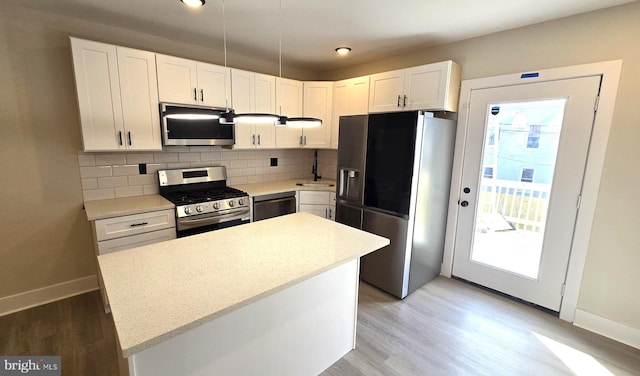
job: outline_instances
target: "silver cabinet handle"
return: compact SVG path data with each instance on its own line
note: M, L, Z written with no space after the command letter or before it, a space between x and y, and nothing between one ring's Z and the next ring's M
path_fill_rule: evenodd
M197 88L195 88L193 89L194 93L194 99L195 101L199 100L197 98Z
M332 210L330 207L328 210L329 214L328 219L331 219L332 217Z
M122 146L123 144L122 136L122 132L120 131L118 131L118 135L119 145Z
M398 95L397 106L398 107L400 107L401 97L401 95Z
M127 132L128 142L129 146L133 145L132 144L132 137L131 132Z
M300 136L300 139L299 144L302 145L303 145L303 136Z
M261 145L261 137L262 136L258 135L258 145Z
M256 139L255 135L252 135L252 144L255 145L256 143Z
M136 223L130 224L130 227L134 227L143 226L148 224L148 222L143 222L139 223Z
M403 107L406 107L407 103L407 97L408 99L407 95L404 95L403 103Z
M200 90L201 96L201 101L204 102L204 90L202 89Z

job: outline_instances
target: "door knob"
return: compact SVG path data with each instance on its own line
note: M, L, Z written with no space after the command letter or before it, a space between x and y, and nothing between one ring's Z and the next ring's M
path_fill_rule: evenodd
M459 204L463 207L467 207L469 205L468 201L464 200L466 201L463 201Z

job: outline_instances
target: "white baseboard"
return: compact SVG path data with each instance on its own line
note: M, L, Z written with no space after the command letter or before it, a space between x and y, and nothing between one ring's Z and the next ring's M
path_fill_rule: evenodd
M85 277L41 288L9 296L0 298L0 316L2 316L62 299L98 289L98 283L96 275Z
M610 320L587 312L579 309L575 311L574 325L599 334L609 338L636 348L640 349L640 330Z

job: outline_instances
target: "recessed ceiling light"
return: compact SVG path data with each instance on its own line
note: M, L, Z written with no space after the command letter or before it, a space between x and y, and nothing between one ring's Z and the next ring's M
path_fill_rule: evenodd
M193 7L201 7L205 4L205 0L179 0L183 3L188 6Z
M339 47L334 50L340 55L346 55L350 53L351 52L351 48L349 47Z

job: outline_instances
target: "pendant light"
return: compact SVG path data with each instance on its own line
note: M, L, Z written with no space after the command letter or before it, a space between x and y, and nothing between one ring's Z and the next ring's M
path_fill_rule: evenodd
M292 117L290 118L284 115L281 115L279 120L274 124L277 126L283 126L303 128L310 127L314 127L322 125L322 120L318 118L306 117ZM279 75L282 79L282 14L282 0L280 0L279 3Z

